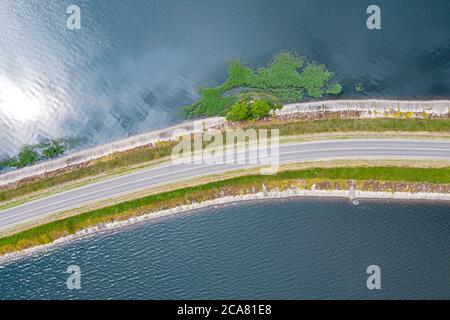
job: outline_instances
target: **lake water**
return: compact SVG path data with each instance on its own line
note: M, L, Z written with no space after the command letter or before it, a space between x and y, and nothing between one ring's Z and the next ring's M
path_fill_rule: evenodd
M0 157L13 154L24 144L37 142L39 138L72 135L84 137L87 145L93 145L161 127L180 121L177 111L179 107L190 103L197 98L196 89L200 86L215 85L224 80L227 60L238 57L254 68L266 63L274 53L287 49L327 65L344 85L343 97L383 97L413 99L449 98L450 90L450 2L446 0L405 0L401 1L381 0L376 2L382 9L382 30L370 32L366 27L366 8L374 1L362 0L245 0L210 1L206 0L75 0L1 0L0 6ZM81 30L67 30L66 25L66 7L77 3L81 9ZM357 81L363 84L365 93L357 95L354 88Z
M254 68L266 63L274 53L287 49L326 65L335 72L344 89L342 97L380 97L414 99L448 98L450 94L450 0L378 0L382 15L382 30L370 31L366 28L366 8L374 1L358 0L244 0L211 1L207 0L158 1L154 0L46 0L1 0L0 8L0 157L13 154L24 144L37 142L40 138L73 135L84 137L88 146L162 127L180 121L176 110L198 98L196 90L199 86L216 85L225 79L226 60L240 58ZM450 298L450 218L448 205L365 202L357 207L343 201L302 201L264 202L200 211L147 223L110 234L99 235L71 243L50 252L0 267L0 298ZM368 291L365 285L367 265L378 264L382 271L382 291ZM82 271L82 291L66 290L66 270L69 264L78 264ZM81 7L82 30L73 31L66 28L66 7L75 3ZM360 81L366 92L356 95L354 85Z
M363 201L357 206L345 200L296 199L237 204L214 209L206 209L147 222L124 229L75 241L45 253L0 266L0 299L12 298L47 299L128 299L201 299L205 298L268 299L352 298L359 299L398 298L429 298L450 299L450 212L448 204L411 203L376 201ZM381 270L381 290L368 290L366 286L366 270L369 265L378 265ZM68 265L78 265L81 270L81 290L68 290L66 286Z

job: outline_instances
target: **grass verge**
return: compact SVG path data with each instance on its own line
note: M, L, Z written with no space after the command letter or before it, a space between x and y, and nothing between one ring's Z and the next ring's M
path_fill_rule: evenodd
M356 131L369 132L385 132L389 131L410 132L450 132L450 119L404 119L386 118L364 119L347 119L338 118L326 120L310 120L287 122L274 120L264 124L264 122L251 124L245 124L244 127L280 129L280 136L286 136L306 134L319 133L348 132Z

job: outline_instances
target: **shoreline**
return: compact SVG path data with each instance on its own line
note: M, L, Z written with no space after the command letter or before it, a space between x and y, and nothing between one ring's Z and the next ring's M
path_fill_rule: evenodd
M172 216L180 214L186 214L201 209L237 204L248 202L264 200L299 199L306 198L327 199L346 199L352 201L354 205L358 205L360 200L389 200L412 201L441 201L450 204L450 193L398 192L383 192L363 191L351 189L347 190L311 190L296 188L290 188L283 191L273 190L234 196L226 196L204 201L199 203L195 203L178 206L164 210L148 213L125 220L108 223L103 223L93 227L86 228L75 233L58 239L50 243L29 248L20 251L7 253L0 256L0 266L38 254L43 254L71 242L110 231L119 230L145 222L164 217Z

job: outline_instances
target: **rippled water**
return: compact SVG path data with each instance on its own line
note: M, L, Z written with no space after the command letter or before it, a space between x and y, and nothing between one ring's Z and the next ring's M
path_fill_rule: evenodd
M345 298L450 298L450 218L448 205L438 204L363 201L357 207L347 201L331 200L321 201L305 199L240 204L216 209L206 209L144 223L129 228L76 241L48 252L8 264L0 267L0 299L13 298L45 299L49 298L120 299L132 298L145 299L246 298L250 299ZM366 287L366 267L374 264L381 267L381 291L369 291ZM74 264L81 268L81 291L66 289L67 267Z
M73 0L1 0L0 5L0 157L15 152L22 144L36 142L39 137L74 135L85 137L90 145L160 127L180 120L176 112L177 108L195 100L197 86L217 84L225 78L225 61L237 56L255 67L264 63L277 51L288 49L326 64L344 85L344 97L353 96L355 83L362 82L366 90L365 95L373 97L436 98L448 97L450 92L450 21L448 17L450 2L446 0L423 1L419 0L390 1L384 0L376 1L382 11L382 31L370 31L365 27L366 9L372 1L350 0L341 1L295 0L233 0L223 1L189 0L156 1L142 0L76 0L81 9L82 30L72 31L66 29L66 8Z

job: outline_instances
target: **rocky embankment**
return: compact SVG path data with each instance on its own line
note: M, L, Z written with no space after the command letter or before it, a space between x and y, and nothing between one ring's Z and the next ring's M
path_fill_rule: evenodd
M282 190L276 187L270 189L264 185L252 188L253 192L242 194L234 194L226 195L222 191L220 197L200 202L194 202L168 209L131 217L126 220L103 223L81 230L73 234L57 239L51 243L25 249L21 251L7 253L0 257L0 264L2 264L31 255L47 251L74 240L100 233L121 228L161 217L184 213L203 208L225 206L246 201L266 200L311 197L328 198L342 198L349 199L355 205L359 204L359 199L411 200L427 200L450 201L450 185L438 185L415 183L404 183L369 181L363 182L368 189L359 190L356 181L349 181L339 184L328 181L322 181L314 184L307 188L297 186L286 188Z

